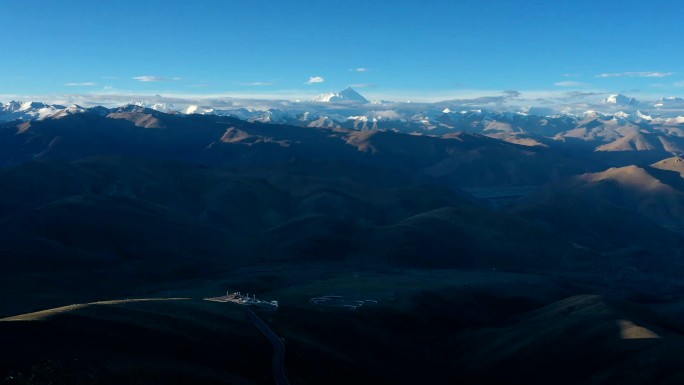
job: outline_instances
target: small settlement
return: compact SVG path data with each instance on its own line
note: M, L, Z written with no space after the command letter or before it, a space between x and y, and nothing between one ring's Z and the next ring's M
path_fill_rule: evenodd
M265 310L278 310L278 301L268 301L257 299L255 294L243 294L239 291L234 293L227 292L225 296L215 297L209 298L205 298L205 300L217 302L227 302L234 303L245 306L253 306Z

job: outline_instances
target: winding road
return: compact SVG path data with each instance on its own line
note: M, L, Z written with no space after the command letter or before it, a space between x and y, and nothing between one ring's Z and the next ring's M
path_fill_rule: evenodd
M266 336L273 346L272 370L275 381L277 385L290 385L285 374L283 360L284 360L285 348L283 342L253 310L245 307L244 309L251 322Z
M283 360L284 362L285 347L282 341L259 316L246 306L241 305L248 318L267 338L273 346L272 371L276 385L290 385L285 374ZM1 318L0 322L5 321L40 321L56 315L91 306L106 305L114 305L137 302L160 301L181 301L188 300L191 298L142 298L138 299L134 299L114 300L70 305L11 317Z

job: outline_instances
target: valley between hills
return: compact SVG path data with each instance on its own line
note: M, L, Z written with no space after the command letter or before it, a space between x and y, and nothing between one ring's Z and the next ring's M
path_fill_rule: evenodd
M526 131L502 129L492 135L493 123L442 124L433 130L250 121L231 116L169 113L130 104L125 107L80 109L0 123L0 318L48 310L41 319L0 322L0 384L271 384L271 345L238 308L201 300L237 290L280 303L278 311L257 313L284 342L286 375L291 384L373 383L378 384L452 383L601 384L682 383L684 280L684 160L679 157L681 122L628 121L616 116L594 115L575 120L526 117ZM177 301L125 301L136 298L184 298ZM55 308L99 301L114 301L96 306ZM548 123L564 121L563 130L551 130Z

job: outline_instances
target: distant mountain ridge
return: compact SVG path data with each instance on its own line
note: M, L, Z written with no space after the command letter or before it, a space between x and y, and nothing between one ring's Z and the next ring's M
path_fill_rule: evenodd
M651 102L643 102L623 94L611 94L595 105L578 112L564 112L545 107L534 106L514 107L502 110L501 106L495 107L477 106L478 99L453 100L431 103L418 103L369 100L350 86L340 91L321 94L307 101L254 100L242 99L234 103L231 98L213 100L207 105L187 103L180 99L176 102L155 101L162 97L158 95L150 101L143 99L132 100L124 105L130 105L148 108L167 113L228 115L247 120L264 120L270 117L270 122L287 123L293 119L309 123L323 117L327 117L339 123L346 121L353 117L363 117L368 120L402 121L431 120L448 113L452 118L458 114L470 114L474 113L496 117L520 115L553 118L565 117L581 119L590 114L619 117L631 121L642 119L662 119L666 120L679 118L684 122L684 99L677 97L660 98ZM45 118L68 107L58 104L48 104L37 101L10 101L0 105L0 121L19 120L33 120ZM486 97L479 101L485 105L489 102Z
M459 105L457 101L427 104L371 102L349 86L341 91L320 95L309 102L287 103L274 107L249 107L238 105L229 108L194 105L185 107L171 103L149 103L140 99L116 108L51 105L38 102L10 102L0 105L0 122L17 120L26 122L60 118L68 115L89 112L104 116L141 109L176 115L211 115L231 117L254 123L285 124L294 126L358 130L385 130L434 136L445 136L462 131L479 134L512 143L530 146L579 146L598 152L619 152L634 151L659 153L651 161L684 153L684 116L673 116L668 106L684 105L684 100L677 98L659 98L652 110L645 112L643 103L622 94L614 94L607 97L603 104L613 112L587 111L582 114L558 114L544 108L525 108L518 111L500 112L483 109L474 109Z

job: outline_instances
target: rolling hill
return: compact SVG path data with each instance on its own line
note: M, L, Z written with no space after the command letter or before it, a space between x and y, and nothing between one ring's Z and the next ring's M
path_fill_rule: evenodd
M36 312L0 324L1 355L0 376L22 384L44 380L56 383L269 383L267 342L236 312L197 300L155 302L107 301L123 298L202 298L235 289L279 300L280 311L263 316L287 345L286 368L292 383L418 383L422 382L501 383L503 376L521 381L534 369L538 375L528 383L616 383L639 367L644 381L659 381L657 366L677 380L678 359L667 352L680 351L680 329L666 311L680 312L684 183L680 157L665 157L660 134L648 131L642 122L627 123L597 115L586 119L574 137L552 138L521 128L529 120L565 133L575 120L559 117L543 122L532 117L477 114L463 114L460 124L450 111L432 133L353 129L326 123L315 127L246 121L227 116L165 113L135 105L111 110L80 110L53 117L0 123L0 317ZM538 145L509 143L514 139L538 141ZM467 120L473 130L453 131ZM68 306L97 301L103 306ZM642 161L657 156L659 161L649 166Z

